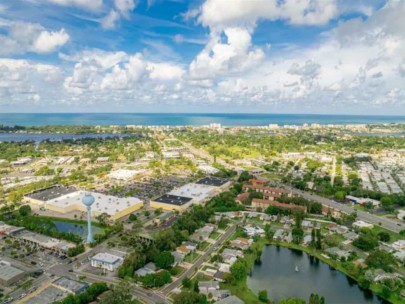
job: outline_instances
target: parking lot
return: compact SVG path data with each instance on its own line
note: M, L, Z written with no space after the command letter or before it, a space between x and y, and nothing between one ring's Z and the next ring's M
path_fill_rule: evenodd
M139 182L135 182L128 185L123 186L117 191L116 189L110 190L109 194L123 197L128 195L136 197L143 201L147 201L152 198L160 196L168 192L189 182L189 178L180 177L174 176L169 176L156 179L152 179L148 181Z

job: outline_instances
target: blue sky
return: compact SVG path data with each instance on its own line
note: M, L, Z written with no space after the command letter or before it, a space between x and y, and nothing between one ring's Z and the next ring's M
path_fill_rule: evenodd
M405 25L404 21L405 1L393 0L282 0L78 0L3 0L0 4L0 110L6 112L237 112L361 114L405 114Z

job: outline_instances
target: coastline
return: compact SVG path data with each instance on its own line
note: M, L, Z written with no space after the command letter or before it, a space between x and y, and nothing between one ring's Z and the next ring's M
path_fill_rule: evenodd
M250 127L267 126L270 124L276 124L281 126L288 125L296 125L301 126L308 124L331 125L390 124L394 123L401 124L405 124L405 115L347 115L325 114L299 114L243 113L0 113L0 120L2 125L9 126L19 125L20 126L60 126L65 125L108 126L115 125L124 126L128 125L143 126L199 126L208 125L212 123L217 123L227 127L234 127L241 126Z

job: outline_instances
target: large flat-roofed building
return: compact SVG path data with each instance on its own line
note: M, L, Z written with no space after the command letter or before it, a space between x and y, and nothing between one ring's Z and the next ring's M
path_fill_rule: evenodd
M53 186L51 187L37 190L32 192L25 195L25 197L30 199L30 201L38 201L38 203L41 203L49 201L68 194L73 193L77 191L77 189L73 187L57 186Z
M105 269L109 271L113 271L122 263L123 259L124 258L108 253L98 253L90 259L92 268L93 267Z
M230 184L230 180L216 177L208 176L209 177L205 177L197 181L196 184L211 186L216 187L223 189L227 188Z
M15 283L24 278L25 275L24 271L21 270L10 265L6 265L0 264L0 285L5 286L9 286Z
M150 206L153 208L160 208L164 210L174 210L182 212L183 211L187 209L192 203L193 198L167 194L165 194L155 199L150 201Z
M66 213L78 211L83 212L87 212L86 206L82 204L82 199L87 192L73 188L70 188L55 186L30 193L25 196L25 201L29 203L33 207L41 208L64 214ZM110 215L111 219L114 220L121 218L133 212L138 210L143 206L143 202L137 198L133 197L121 198L94 192L89 193L94 196L95 202L91 207L92 215L95 217L103 213Z
M168 194L176 196L180 196L192 198L192 204L200 204L216 195L218 193L218 189L216 187L208 185L202 184L190 183L183 186L173 190L168 193Z

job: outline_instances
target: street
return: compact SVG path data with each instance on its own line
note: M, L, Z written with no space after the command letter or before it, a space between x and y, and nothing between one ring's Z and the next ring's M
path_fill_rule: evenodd
M194 271L200 267L206 258L210 256L212 252L213 252L223 243L230 237L235 230L237 226L237 224L235 224L230 228L211 246L209 248L202 256L198 258L198 260L193 263L193 267L190 268L183 272L177 280L173 282L168 285L162 290L163 294L167 295L172 291L177 288L182 284L182 280L186 277L191 277L194 273Z

